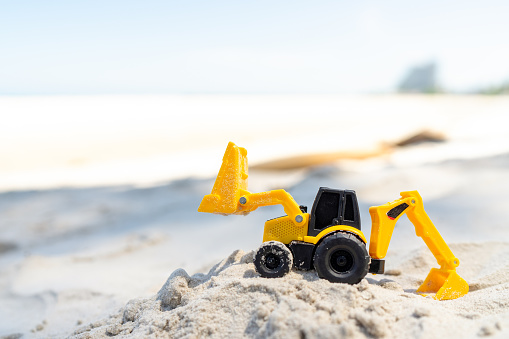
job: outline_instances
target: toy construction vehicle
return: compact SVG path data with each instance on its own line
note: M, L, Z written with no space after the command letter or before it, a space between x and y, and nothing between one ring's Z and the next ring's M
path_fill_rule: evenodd
M455 271L460 262L453 254L425 212L423 206L422 198L417 191L401 192L401 198L387 204L369 208L372 223L369 253L366 249L366 239L361 230L359 210L355 190L340 190L322 187L318 191L310 213L305 206L299 206L290 194L282 189L259 193L250 193L247 189L248 167L246 150L230 142L224 155L222 165L211 193L203 198L198 211L225 215L234 214L245 215L261 206L281 204L287 215L269 220L265 224L263 243L257 251L254 258L254 264L257 271L262 277L272 278L281 277L288 273L292 267L303 270L315 269L319 277L324 278L332 282L355 284L361 281L368 272L378 274L384 273L384 260L396 222L405 212L416 229L416 234L422 238L437 260L440 269L432 268L422 285L416 291L420 293L435 293L434 298L439 300L459 298L468 292L468 284Z

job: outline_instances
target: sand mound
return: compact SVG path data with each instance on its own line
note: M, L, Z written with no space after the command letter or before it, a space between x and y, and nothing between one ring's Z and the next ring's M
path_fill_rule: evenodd
M424 278L430 268L427 264L430 256L424 251L419 251L393 271L393 275L370 275L357 285L335 284L317 278L315 272L291 271L285 278L273 279L262 279L255 271L252 262L253 252L236 251L205 274L196 274L190 277L182 268L173 272L159 292L151 298L131 300L122 310L109 318L78 329L72 336L77 338L132 337L168 338L195 337L235 338L240 337L301 338L406 338L468 337L487 336L506 337L509 333L509 279L507 273L507 257L501 258L495 268L487 264L491 260L480 255L489 248L492 255L508 252L509 244L499 243L456 245L454 249L458 257L468 257L469 261L464 260L462 273L468 281L475 281L473 291L461 299L449 301L438 301L414 293L419 283L414 275Z

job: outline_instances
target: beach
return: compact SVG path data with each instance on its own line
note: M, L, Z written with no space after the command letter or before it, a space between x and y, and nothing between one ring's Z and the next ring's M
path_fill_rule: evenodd
M449 96L137 96L0 98L2 115L12 115L10 123L0 127L6 142L1 145L0 212L0 337L11 338L195 337L432 338L445 336L506 338L509 334L509 245L508 210L509 138L507 134L509 99L505 97ZM455 300L439 301L415 292L432 267L439 266L406 217L397 223L386 259L386 275L368 275L358 285L336 284L318 278L315 271L294 271L280 279L264 279L254 271L253 252L262 242L264 221L285 214L280 205L260 208L247 216L222 216L196 212L202 198L211 191L228 140L248 149L250 192L283 188L300 204L311 206L319 186L357 191L363 231L369 241L371 222L368 208L397 199L402 191L419 190L427 213L460 262L457 272L470 286L469 294ZM402 143L425 131L428 137L416 142Z

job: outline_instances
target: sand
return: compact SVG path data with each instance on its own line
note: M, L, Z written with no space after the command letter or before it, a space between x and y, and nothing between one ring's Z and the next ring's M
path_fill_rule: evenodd
M209 192L214 180L182 180L148 188L121 186L0 193L2 249L0 260L0 336L31 338L106 337L116 333L122 337L199 337L210 332L217 337L309 336L416 338L497 336L503 338L508 336L508 243L507 212L509 183L506 179L509 160L508 154L500 156L442 162L416 166L378 166L368 173L351 164L316 168L290 178L287 174L251 172L253 192L275 187L287 189L298 202L311 205L318 186L355 188L359 199L363 231L369 237L369 207L397 198L400 190L410 187L419 189L427 212L461 263L457 271L469 283L471 292L460 299L440 302L413 293L436 262L405 217L396 226L387 257L387 275L368 276L361 284L354 286L334 284L318 279L313 271L305 273L296 271L281 279L262 279L254 273L250 252L260 246L264 221L282 213L280 206L259 209L248 216L221 216L197 213L196 209L204 194ZM210 267L236 249L243 249L246 253L236 252L209 272ZM189 272L177 271L165 286L165 282L179 266Z
M196 338L200 337L231 338L426 338L452 337L471 338L482 336L503 338L509 336L509 243L486 243L484 244L459 244L452 246L453 251L467 262L459 272L470 282L471 292L462 298L449 301L439 301L416 294L415 290L433 263L431 255L423 249L415 253L385 275L369 275L358 284L354 285L331 283L317 277L314 271L292 271L285 277L272 279L262 278L255 271L252 262L253 252L236 251L215 266L206 274L197 273L190 277L183 268L173 272L158 293L149 298L132 299L118 312L107 318L77 329L71 337L78 338L137 337L156 338ZM493 259L497 257L497 265L492 265ZM489 252L489 256L482 255Z

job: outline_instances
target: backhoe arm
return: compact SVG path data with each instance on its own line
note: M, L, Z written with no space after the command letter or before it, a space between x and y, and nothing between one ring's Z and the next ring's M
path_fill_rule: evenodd
M459 265L459 260L455 257L430 219L424 209L421 195L416 191L401 192L401 198L381 206L373 207L369 209L372 219L372 225L370 247L369 252L372 257L378 259L385 258L395 225L401 216L406 213L409 219L413 224L416 231L416 235L422 238L436 259L441 268L446 269L453 269Z
M424 209L421 196L415 191L415 196L411 195L405 199L410 199L410 203L413 208L409 208L407 215L410 221L414 224L416 231L416 235L422 238L432 253L443 270L452 270L459 266L459 259L455 257L450 249L434 225ZM402 194L410 194L414 192L402 192Z
M468 284L456 273L455 269L459 264L459 260L454 255L438 231L425 211L423 205L422 199L420 195L417 191L408 191L406 192L401 192L401 198L392 202L379 206L371 207L369 210L372 220L372 226L369 253L372 258L381 259L386 256L391 237L396 223L402 215L406 213L409 219L413 224L416 231L416 235L422 238L440 265L440 269L432 269L427 278L417 291L422 293L437 292L435 298L440 300L445 299L453 299L462 296L468 292Z

